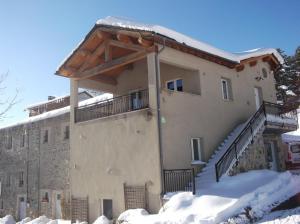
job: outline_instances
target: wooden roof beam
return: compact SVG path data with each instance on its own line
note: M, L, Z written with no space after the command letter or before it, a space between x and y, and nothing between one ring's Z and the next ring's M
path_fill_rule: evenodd
M87 57L85 61L81 66L79 69L80 72L83 71L89 67L93 62L94 61L100 57L105 51L107 45L107 41L105 41L101 43L92 54Z
M130 50L135 51L141 51L145 50L145 48L139 45L130 43L126 43L114 40L109 40L109 45L121 48Z
M145 57L146 56L148 52L146 51L137 51L139 52L132 53L128 55L118 58L97 66L88 70L82 72L78 72L75 74L75 78L80 79L86 79L111 70L128 64L138 60Z
M245 64L238 64L240 65L236 66L236 71L239 72L243 70L245 66L243 65Z
M138 38L138 43L145 47L149 47L153 45L153 41L150 41L145 39L141 37Z
M257 60L254 60L249 62L250 67L252 67L256 65L257 64Z
M117 33L117 39L122 42L125 43L132 43L132 42L131 38L127 35L121 33Z

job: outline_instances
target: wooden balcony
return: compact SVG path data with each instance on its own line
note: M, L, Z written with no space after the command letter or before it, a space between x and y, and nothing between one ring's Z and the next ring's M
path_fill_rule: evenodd
M123 113L144 109L149 107L149 96L148 89L144 90L133 92L127 95L120 96L106 100L97 102L97 103L82 106L75 108L75 123L82 122L95 119L107 117Z

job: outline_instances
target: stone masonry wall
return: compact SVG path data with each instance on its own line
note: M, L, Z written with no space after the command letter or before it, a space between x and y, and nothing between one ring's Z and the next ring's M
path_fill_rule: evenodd
M11 214L17 219L19 218L19 197L24 197L27 203L27 216L35 217L42 214L45 208L51 217L55 217L54 207L54 203L50 203L42 202L43 197L42 192L48 192L48 197L52 198L55 192L59 192L66 202L65 205L70 201L69 184L69 159L70 161L69 139L65 137L65 127L69 125L69 114L68 113L55 117L49 118L32 123L27 123L11 127L0 129L0 180L1 184L0 207L0 215ZM12 147L7 147L7 139L12 135ZM48 141L45 143L45 131L48 130Z
M264 142L270 140L274 141L277 154L276 157L277 157L278 171L282 171L285 170L285 162L284 158L285 158L281 140L280 135L264 135L261 133L255 137L253 143L247 148L239 159L239 161L237 165L236 165L230 170L229 175L235 175L239 173L246 172L250 170L269 169L269 165L267 161L267 152L265 148Z

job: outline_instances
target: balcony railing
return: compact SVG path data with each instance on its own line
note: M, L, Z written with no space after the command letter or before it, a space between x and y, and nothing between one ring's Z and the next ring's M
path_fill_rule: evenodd
M75 108L75 122L81 122L110 116L123 113L144 109L149 107L149 96L147 88L146 90L137 91L127 95L120 96L106 100L83 106Z
M192 169L175 169L171 170L163 170L164 186L164 193L170 192L189 191L195 194L195 183L194 170Z

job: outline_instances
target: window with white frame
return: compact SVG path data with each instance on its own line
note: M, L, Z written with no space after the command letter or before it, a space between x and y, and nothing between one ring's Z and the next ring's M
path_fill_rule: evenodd
M183 80L181 79L176 79L174 80L170 80L166 82L166 88L169 90L173 91L177 91L182 92L183 90Z
M200 138L191 138L191 142L192 156L192 160L195 161L201 161L202 157L201 159L201 143Z
M231 81L229 79L223 78L221 80L221 84L222 94L223 100L227 100L226 101L232 100L232 92L231 87L232 89L231 85Z

